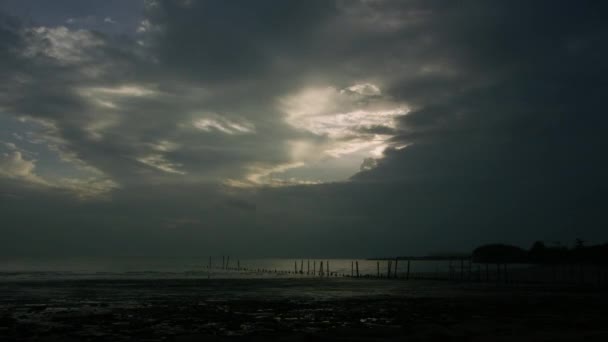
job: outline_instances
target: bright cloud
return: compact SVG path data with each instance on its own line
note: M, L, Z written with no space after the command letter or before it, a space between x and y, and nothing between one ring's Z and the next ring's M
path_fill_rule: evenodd
M358 84L341 90L331 87L316 89L307 89L299 93L285 97L280 102L281 108L286 115L286 122L295 128L308 131L314 134L326 136L332 139L336 139L360 135L359 131L364 128L378 127L396 128L395 118L408 113L408 108L403 104L393 103L385 99L373 99L381 94L378 86L367 84Z
M24 159L22 153L19 151L12 151L1 155L0 156L0 175L10 178L16 179L20 179L39 184L46 184L46 182L34 173L36 160L28 160Z
M38 27L25 30L23 33L28 44L22 55L26 57L34 57L42 55L56 60L62 64L71 64L81 62L88 59L87 52L88 49L98 47L103 45L103 41L89 31L83 30L71 30L63 26L50 28L48 27Z
M138 161L146 165L161 171L168 173L183 175L187 173L178 169L182 166L181 164L173 163L169 161L161 154L151 154L143 157L137 158L137 162Z
M28 130L23 134L12 134L13 142L0 141L0 177L16 180L26 184L69 192L80 198L103 197L111 191L120 187L118 183L106 176L103 172L81 160L77 155L66 148L66 142L57 136L57 128L52 122L23 117L15 122ZM64 174L59 175L54 171L58 168L62 169ZM15 123L4 121L8 124Z
M290 142L292 161L292 165L311 167L313 165L320 167L328 158L341 160L345 163L353 163L353 160L358 160L357 165L351 165L350 170L354 173L366 157L381 158L384 149L390 146L389 140L397 126L396 118L408 113L409 109L404 103L398 103L383 95L377 85L369 83L360 83L341 89L333 87L309 88L281 98L279 102L279 108L285 115L285 122L295 129L312 134L314 138L306 139ZM277 173L286 171L279 169L272 172ZM368 162L366 168L376 164Z
M92 177L85 178L67 177L56 179L45 178L39 175L37 171L37 160L33 159L26 159L19 150L6 153L0 154L0 177L18 180L31 184L44 187L67 191L72 193L81 198L99 197L108 193L112 190L118 188L118 184L111 180L106 178Z
M369 83L363 83L361 84L357 84L346 88L341 90L340 93L351 92L356 93L360 95L366 96L370 96L381 95L381 93L380 89L376 85Z
M255 129L254 125L248 122L244 121L233 121L222 117L218 115L211 114L205 117L199 118L193 120L193 126L198 129L206 132L217 131L230 135L254 133Z

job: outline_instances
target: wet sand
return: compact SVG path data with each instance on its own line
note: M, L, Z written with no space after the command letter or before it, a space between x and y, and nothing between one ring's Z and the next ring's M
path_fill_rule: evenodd
M509 286L422 281L340 279L294 279L166 280L85 280L0 283L0 340L75 341L223 341L242 340L315 341L322 340L365 341L525 341L608 341L608 293L604 290L589 288Z

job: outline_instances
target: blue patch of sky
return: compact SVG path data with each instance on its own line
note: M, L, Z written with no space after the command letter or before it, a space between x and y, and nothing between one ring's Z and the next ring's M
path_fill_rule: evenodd
M90 172L83 170L73 163L62 160L58 152L49 147L48 142L40 138L44 131L44 127L32 121L24 121L0 114L0 153L11 153L12 149L6 144L14 144L18 151L20 151L23 159L30 160L36 160L36 166L35 173L40 176L48 180L57 180L65 178L86 178L91 176Z

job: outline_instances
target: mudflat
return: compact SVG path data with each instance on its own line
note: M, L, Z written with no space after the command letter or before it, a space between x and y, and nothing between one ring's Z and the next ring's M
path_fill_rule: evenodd
M234 340L317 341L322 340L369 341L531 341L608 341L608 290L597 288L482 284L413 280L407 281L336 278L330 279L206 279L69 280L14 282L0 283L0 340L73 341L230 341Z

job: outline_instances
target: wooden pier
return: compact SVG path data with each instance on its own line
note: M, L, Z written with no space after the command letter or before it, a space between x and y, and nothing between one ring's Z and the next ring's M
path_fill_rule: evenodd
M272 275L305 278L328 278L337 277L371 279L402 280L439 280L459 282L468 282L506 284L529 283L582 284L608 285L608 269L604 266L570 264L558 265L528 265L524 267L518 264L502 263L487 263L474 262L470 256L454 255L455 256L406 257L342 260L334 270L330 268L330 259L306 259L306 268L304 259L293 259L292 269L268 268L252 268L240 259L232 257L232 265L230 256L221 256L221 265L218 261L218 257L210 257L206 266L210 278L214 271L225 272L238 272L264 276ZM417 264L426 261L443 262L443 268L438 267L434 272L427 269L416 271ZM361 263L367 266L361 270ZM347 267L350 262L350 271Z

